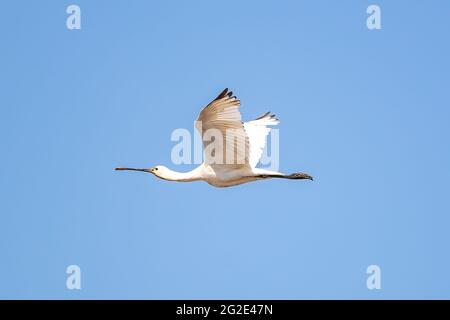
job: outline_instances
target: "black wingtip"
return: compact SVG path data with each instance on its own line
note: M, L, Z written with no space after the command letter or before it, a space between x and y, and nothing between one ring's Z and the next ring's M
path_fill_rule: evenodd
M260 120L265 118L268 117L271 119L276 119L274 120L279 121L278 117L277 119L276 116L276 115L272 113L269 111L265 113L259 117L254 120Z
M228 88L225 88L217 97L215 100L221 99L225 97L226 96L228 92Z
M233 96L233 92L231 90L230 92L228 88L226 88L213 100L218 100L222 99L226 97L231 98L235 98L237 97Z

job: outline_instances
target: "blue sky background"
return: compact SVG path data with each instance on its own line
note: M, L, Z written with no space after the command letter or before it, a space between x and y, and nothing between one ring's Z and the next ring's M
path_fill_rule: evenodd
M450 5L448 1L105 1L41 1L3 1L0 17L1 54L0 65L0 138L2 154L0 162L0 298L123 298L130 299L191 298L272 298L276 299L343 298L450 298L449 108L450 58L449 29ZM251 119L270 109L280 117L280 162L283 172L306 171L316 178L315 182L274 180L219 190L201 182L188 184L169 183L144 174L116 172L112 168L125 165L143 167L164 164L176 170L189 170L191 166L174 166L170 160L172 129L191 128L201 108L226 87L230 87L241 100L243 119ZM382 9L382 30L370 31L366 28L366 6L376 2ZM82 291L66 290L66 266L77 263L82 269ZM82 30L66 29L66 6L75 3L82 8ZM373 263L382 267L382 290L366 289L366 268Z

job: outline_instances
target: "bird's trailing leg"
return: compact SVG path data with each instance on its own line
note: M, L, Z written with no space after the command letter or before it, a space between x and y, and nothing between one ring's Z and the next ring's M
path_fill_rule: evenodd
M313 180L313 177L305 173L293 173L288 175L282 176L282 178L291 179L306 179Z
M270 175L272 174L264 175L259 176L264 179L265 178L273 178L292 179L296 179L294 180L304 179L313 180L313 177L305 173L291 173L293 174L285 175Z

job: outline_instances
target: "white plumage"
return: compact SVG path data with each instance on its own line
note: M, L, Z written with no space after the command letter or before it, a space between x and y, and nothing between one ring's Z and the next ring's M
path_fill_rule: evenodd
M266 139L271 130L269 126L273 126L279 124L279 120L275 118L275 115L271 115L269 111L265 114L257 119L250 121L244 123L243 125L249 141L250 146L249 155L249 163L251 167L255 168L261 158L264 149L266 144Z
M266 144L266 139L271 130L270 126L279 125L279 120L269 112L254 120L243 123L239 111L240 101L226 88L210 103L201 111L195 125L203 138L205 161L191 172L180 173L159 165L150 169L116 168L116 170L128 170L148 172L164 180L184 182L197 181L204 181L216 187L228 187L252 181L271 178L298 179L313 179L306 173L295 173L287 175L279 172L256 168ZM216 137L223 137L222 141Z

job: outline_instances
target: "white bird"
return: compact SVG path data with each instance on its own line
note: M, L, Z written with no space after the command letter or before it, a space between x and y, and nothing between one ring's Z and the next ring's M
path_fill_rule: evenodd
M204 181L215 187L229 187L252 181L273 178L296 179L313 179L310 175L303 173L286 174L279 172L256 168L265 146L266 138L270 131L270 126L279 124L279 120L272 114L268 112L254 120L243 123L239 112L240 102L231 92L225 89L201 111L196 123L196 127L201 134L205 151L212 141L205 141L204 134L211 129L216 130L225 137L225 145L223 149L223 157L229 154L233 154L233 162L220 162L206 161L190 172L175 172L164 166L160 165L147 169L125 168L118 167L114 170L125 170L140 171L150 173L164 180L181 182ZM235 151L235 138L244 142L244 148L238 146ZM235 136L228 137L230 130L234 130ZM234 161L239 159L243 161Z

